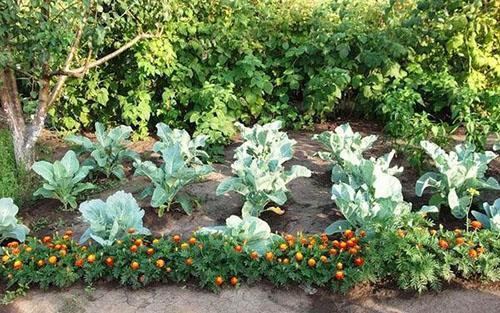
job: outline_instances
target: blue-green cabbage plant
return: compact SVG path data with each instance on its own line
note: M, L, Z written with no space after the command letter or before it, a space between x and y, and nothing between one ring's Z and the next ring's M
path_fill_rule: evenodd
M22 224L18 223L16 216L19 210L11 198L0 198L0 243L6 239L9 238L15 239L21 242L25 241L27 235L29 231L27 227Z
M390 163L394 155L394 150L392 152L377 159L373 158L368 160L358 156L359 159L355 162L349 161L348 170L338 168L342 171L341 178L332 187L332 198L345 219L334 222L326 228L326 233L330 234L343 231L348 228L357 227L361 227L366 229L370 228L370 224L391 221L411 211L411 204L403 200L402 190L402 186L399 180L394 175L402 171L402 168L394 167L390 168Z
M77 198L80 193L86 190L92 189L96 186L90 183L84 183L82 182L88 174L92 167L83 165L82 167L74 151L70 150L64 156L61 160L57 160L53 163L42 161L35 162L32 167L33 171L44 179L43 185L33 194L36 196L40 195L46 198L51 198L59 200L64 206L64 210L68 210L68 204L71 209L76 209L77 205Z
M163 162L159 167L150 161L140 162L135 163L136 170L135 175L148 177L151 181L152 185L144 190L143 196L152 195L151 201L151 205L158 209L159 216L162 216L165 210L169 210L171 206L174 202L178 202L187 214L191 214L192 207L189 199L178 195L179 191L189 184L203 176L213 171L212 167L208 165L189 166L182 155L181 149L179 144L175 144L167 147L160 151Z
M217 188L216 194L221 195L231 191L241 194L245 200L242 210L242 216L258 216L265 210L266 205L272 202L282 206L287 200L287 191L286 184L297 177L311 177L311 172L305 166L293 165L289 170L285 170L284 163L293 158L293 146L297 141L289 139L286 133L279 131L281 127L281 122L277 121L262 126L257 124L250 129L236 122L236 126L241 130L244 143L235 150L235 160L232 166L232 171L235 176L222 181ZM275 207L270 209L274 211Z
M112 245L115 240L121 239L127 235L128 230L132 228L135 230L135 234L150 235L150 231L143 226L143 217L145 213L143 209L141 209L132 195L123 191L119 191L108 197L105 202L99 199L87 201L80 204L79 210L82 215L82 219L89 224L89 227L80 238L80 243L83 243L90 239L101 245L106 246Z
M344 171L341 169L346 166L345 161L349 161L355 165L359 165L359 161L363 159L363 152L371 148L373 144L377 139L377 136L373 135L362 137L360 133L353 131L348 122L335 128L334 132L330 131L326 131L320 134L313 135L312 139L321 143L327 151L319 151L317 155L322 159L333 163L332 174L332 182L338 182L339 180L338 174Z
M159 123L156 125L157 129L157 135L160 139L160 141L156 142L153 147L154 151L159 153L163 150L173 145L178 144L181 150L181 153L187 165L197 164L198 165L203 165L202 159L208 159L209 155L203 150L209 137L205 135L199 135L192 138L187 131L178 129L172 129L164 123Z
M500 198L496 199L492 205L488 204L487 202L483 203L483 207L484 213L479 212L474 210L471 212L474 217L480 222L481 222L484 227L496 231L500 231Z
M84 161L84 165L89 165L94 169L105 174L108 178L112 175L120 179L125 178L123 163L125 160L136 161L139 157L137 153L126 148L126 144L128 144L130 135L132 131L131 127L122 125L106 131L104 126L100 123L96 121L95 126L96 134L96 141L92 142L89 138L81 136L69 135L64 139L78 146L77 153L90 153L89 158Z
M226 219L226 226L205 227L198 231L200 233L213 233L218 232L236 239L240 242L245 242L244 249L248 252L256 251L262 255L267 251L269 246L275 241L279 241L281 237L272 233L268 224L264 221L256 217L251 216L247 216L243 218L233 215Z
M485 174L488 168L488 164L498 156L494 152L488 151L481 153L475 152L475 146L469 143L457 145L454 151L447 153L437 145L428 141L422 141L420 144L425 151L433 160L438 172L428 172L421 176L416 183L415 190L417 196L422 196L425 189L429 187L437 192L431 198L429 204L438 208L443 204L447 204L450 208L452 213L455 217L460 219L467 216L474 195L469 190L476 190L487 189L500 190L500 186L497 180L492 177L486 178Z

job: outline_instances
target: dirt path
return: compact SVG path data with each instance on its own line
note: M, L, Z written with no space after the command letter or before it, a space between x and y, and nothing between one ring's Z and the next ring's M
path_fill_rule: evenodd
M500 305L500 290L445 289L439 293L428 293L421 296L393 294L385 292L383 296L360 297L356 298L332 294L322 290L313 295L308 295L299 287L289 289L277 288L262 283L252 286L243 286L237 290L225 289L219 295L199 290L194 287L185 288L177 285L161 285L136 291L112 286L100 286L91 292L87 292L81 287L58 291L43 292L38 290L32 291L26 296L3 308L0 307L0 312L11 313L158 313L261 313L267 312L314 313L331 313L335 312L350 313L418 313L431 312L448 313L497 312Z

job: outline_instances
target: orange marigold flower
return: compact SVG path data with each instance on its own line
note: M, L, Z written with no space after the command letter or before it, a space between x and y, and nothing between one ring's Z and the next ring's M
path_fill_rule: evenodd
M472 221L471 223L471 227L475 229L476 230L480 229L481 227L482 229L482 225L481 222L477 221Z

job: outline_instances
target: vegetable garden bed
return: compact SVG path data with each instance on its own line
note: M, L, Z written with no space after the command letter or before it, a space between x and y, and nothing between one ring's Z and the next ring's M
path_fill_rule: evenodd
M433 227L418 214L413 214L396 229L379 227L375 234L365 238L366 230L360 229L333 236L320 235L331 222L341 216L330 197L329 164L313 156L322 147L310 139L312 134L295 132L291 137L298 141L294 159L289 163L304 165L313 171L312 177L299 179L289 184L291 197L283 208L285 213L280 216L267 211L261 217L269 222L272 230L284 234L266 248L252 246L244 239L225 235L192 233L202 227L224 224L225 217L238 213L243 203L236 195L215 197L215 189L222 179L230 175L228 168L229 160L222 164L214 164L216 172L186 188L186 194L198 198L199 204L190 216L180 212L181 208L175 206L160 219L148 204L148 199L138 202L146 209L145 226L153 231L153 236L130 234L109 246L102 247L96 244L82 246L73 240L73 234L78 237L82 234L84 225L77 214L53 209L59 205L50 199L37 202L40 207L21 210L21 216L33 228L40 219L55 220L55 216L66 218L56 223L40 224L36 232L40 237L30 237L25 244L12 243L6 249L0 273L9 287L20 287L34 284L43 287L68 285L80 280L88 284L104 280L139 287L156 282L193 280L214 291L226 286L238 286L244 282L265 279L277 285L299 284L314 287L327 287L335 291L345 292L359 283L379 283L388 279L404 289L422 291L428 288L438 288L447 280L460 278L497 281L500 269L499 233L479 228L466 232L463 224L448 214L441 214L437 222L446 226ZM106 198L119 188L136 194L146 185L145 181L127 174L125 180L111 184L106 180L99 180L112 189L96 194L89 194L88 198ZM415 198L413 185L417 177L416 169L405 169L405 175L401 177L405 199L412 198L414 207L420 207L429 197ZM377 155L389 149L383 140L369 153ZM486 192L480 195L482 201L492 201L498 193ZM353 123L354 127L373 133L376 127ZM498 165L494 160L488 175L498 177ZM63 145L61 151L54 152L56 159L65 153L67 147ZM320 125L318 130L333 129L335 125ZM151 147L151 143L142 142L131 145ZM227 150L228 157L239 142ZM404 159L397 159L397 163L404 165ZM453 231L458 225L462 230ZM126 166L126 173L130 173L130 168Z

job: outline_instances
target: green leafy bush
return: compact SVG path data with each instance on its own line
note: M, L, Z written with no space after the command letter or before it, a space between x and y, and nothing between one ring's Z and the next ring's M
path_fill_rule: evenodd
M158 209L159 216L162 216L165 210L169 210L171 206L174 202L178 202L187 214L191 214L192 207L189 199L178 194L184 187L203 176L213 171L212 167L208 165L192 166L186 162L185 157L182 153L182 149L179 143L163 148L160 152L163 162L159 167L152 162L148 161L135 163L135 175L140 176L146 176L153 184L144 191L143 196L152 195L151 201L151 205ZM184 151L188 150L186 146L184 146ZM184 141L184 145L188 144Z
M207 142L210 148L216 152L218 146L228 143L231 138L235 135L236 131L234 123L236 121L234 109L240 106L241 102L234 93L234 85L230 84L226 87L216 84L212 84L205 82L202 88L194 94L192 99L194 107L185 118L189 118L189 122L196 125L195 135L207 135Z
M44 179L42 187L35 191L34 196L42 196L46 198L51 198L59 200L63 205L65 210L68 210L68 204L71 209L76 209L77 205L77 196L84 191L95 188L94 184L82 182L88 174L92 167L90 166L81 166L79 161L74 151L69 150L61 160L57 160L53 163L42 161L35 162L32 167L32 170Z
M86 152L90 154L89 158L83 164L88 165L93 169L103 173L109 178L111 174L122 180L125 176L124 169L122 164L124 160L137 160L139 156L134 152L125 147L128 141L132 128L128 126L118 126L106 132L104 127L101 123L95 122L96 137L97 141L95 143L86 137L73 135L66 136L66 140L78 146L78 152Z
M143 222L144 210L141 209L132 195L122 191L118 191L107 198L105 202L99 199L87 201L80 204L79 210L82 215L83 221L89 224L89 228L84 232L80 239L81 244L91 239L103 246L109 246L113 244L115 240L122 239L131 231L138 234L145 235L151 235L150 231L143 226Z
M225 143L234 133L233 121L266 123L278 118L288 127L296 128L344 114L380 120L386 124L386 131L393 137L403 139L402 150L411 155L413 164L423 161L423 155L419 149L419 141L427 139L444 146L453 131L462 125L468 140L483 148L488 133L499 132L499 82L500 69L498 29L498 15L500 8L493 2L470 0L355 1L345 0L309 1L305 0L229 1L176 0L169 3L171 19L164 24L163 37L144 42L86 77L84 81L71 83L61 104L53 113L57 117L51 120L61 128L72 129L86 127L96 120L133 125L139 135L145 135L149 127L162 120L174 127L194 130L194 134L207 134L209 145ZM127 35L130 30L119 26L107 30L110 37Z
M429 187L437 191L430 200L430 205L439 207L443 204L447 204L456 218L463 218L467 216L471 205L472 200L478 190L489 189L500 190L500 186L494 177L485 178L485 174L488 168L488 164L498 156L493 152L489 151L482 153L475 152L475 145L467 143L455 146L455 150L447 153L437 145L428 141L422 141L421 146L425 151L433 160L438 172L429 172L422 175L418 180L415 187L415 192L417 196L422 196L425 189Z
M487 202L483 203L483 207L484 213L479 212L474 210L470 213L486 228L495 231L500 231L500 198L496 199L492 205L488 204Z
M24 242L29 231L27 227L22 224L18 223L16 216L19 210L11 198L0 198L0 243L8 238L12 238L22 242Z
M278 121L261 126L257 124L250 129L238 123L244 143L235 150L235 160L231 167L235 176L225 180L218 185L216 195L222 195L230 191L234 191L242 195L245 200L242 210L242 216L258 216L266 210L266 206L270 201L282 206L287 200L287 191L286 184L297 177L311 177L311 172L303 166L293 165L290 170L285 170L284 163L293 158L293 146L297 141L289 139L286 133L279 131L282 123Z

